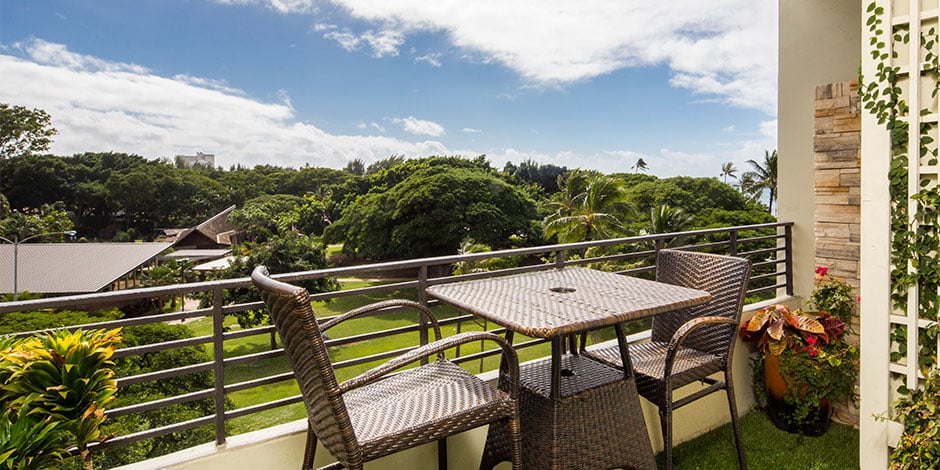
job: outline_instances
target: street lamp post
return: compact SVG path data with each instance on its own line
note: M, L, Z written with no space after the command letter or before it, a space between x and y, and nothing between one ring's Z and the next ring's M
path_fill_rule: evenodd
M14 249L13 266L13 301L18 301L18 248L20 244L32 239L45 236L58 235L62 235L75 236L77 232L73 230L69 230L67 231L53 232L37 234L21 239L15 236L13 240L0 236L0 240L1 240L13 245Z

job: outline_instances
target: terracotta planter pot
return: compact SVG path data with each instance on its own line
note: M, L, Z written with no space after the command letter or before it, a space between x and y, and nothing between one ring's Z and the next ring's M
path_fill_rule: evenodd
M764 377L768 400L768 413L775 426L784 431L817 437L825 433L829 426L832 413L828 400L823 400L820 405L811 409L807 418L800 423L794 423L792 418L795 407L787 403L786 398L792 394L781 371L778 356L767 354L764 359Z

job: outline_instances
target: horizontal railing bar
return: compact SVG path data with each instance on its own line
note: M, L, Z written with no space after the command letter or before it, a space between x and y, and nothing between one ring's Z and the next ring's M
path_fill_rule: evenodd
M737 256L748 258L751 257L756 257L761 255L778 253L785 250L785 247L777 247L773 248L770 248L741 252Z
M782 288L786 287L786 283L775 284L775 285L758 288L752 289L747 291L747 294L751 295L769 291L773 291Z
M213 366L213 362L203 362L201 363L186 366L130 376L116 379L117 387L124 387L137 384L179 376L212 370Z
M777 277L782 275L782 274L775 272L764 274L754 275L750 276L751 282L758 282L767 279L773 279Z
M160 427L119 436L112 438L101 443L90 444L88 449L105 449L136 442L147 439L158 437L204 426L212 425L215 418L214 414L201 417Z
M293 379L295 378L295 374L292 372L288 372L252 380L245 381L227 385L224 388L224 392L227 394L276 383Z
M179 349L184 347L197 346L203 344L211 343L214 338L210 335L196 337L151 344L136 346L122 347L116 350L113 357L120 358L157 352L173 349Z
M284 355L284 348L278 348L267 351L256 353L242 355L235 357L222 359L224 366L227 367L251 363L267 359L279 357Z
M166 407L190 402L202 399L211 399L215 393L214 389L206 389L200 391L192 392L176 396L153 400L141 403L108 410L106 414L110 417L118 417L130 414L143 412Z
M224 414L226 420L233 419L268 410L293 404L298 403L302 401L302 396L298 394L294 396L271 401L259 404L249 406L233 410L226 411Z

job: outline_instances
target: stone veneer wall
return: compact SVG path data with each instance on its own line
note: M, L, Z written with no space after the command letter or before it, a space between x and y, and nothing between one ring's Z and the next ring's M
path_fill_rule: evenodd
M814 180L815 206L815 265L828 267L831 275L846 280L858 293L859 281L860 237L860 169L861 119L856 80L817 86L815 93ZM836 421L859 426L859 411L853 403L838 403L834 407ZM848 339L857 345L860 326L856 309L856 315L853 319L854 335Z

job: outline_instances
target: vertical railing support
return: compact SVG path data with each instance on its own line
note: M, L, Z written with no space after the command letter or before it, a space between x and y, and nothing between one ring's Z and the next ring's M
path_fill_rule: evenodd
M787 295L791 296L794 294L793 279L793 265L792 258L793 260L792 241L792 226L787 224L784 228L785 236L784 235L785 250L785 268L786 290Z
M555 265L556 269L563 269L565 265L566 257L566 250L557 250L556 253Z
M428 306L427 290L428 284L428 265L425 264L420 266L418 276L418 287L417 292L418 302L424 306ZM421 345L425 345L429 343L429 325L427 320L422 315L419 320L420 324L419 335L419 340ZM428 359L426 357L421 359L421 364L424 365L428 363Z
M213 353L214 373L215 431L216 445L224 445L226 436L225 425L224 360L224 341L223 334L224 330L223 297L222 287L215 287L212 292L213 296L212 312L213 316Z
M734 230L730 231L729 246L729 256L737 256L738 250L738 238L737 231Z

